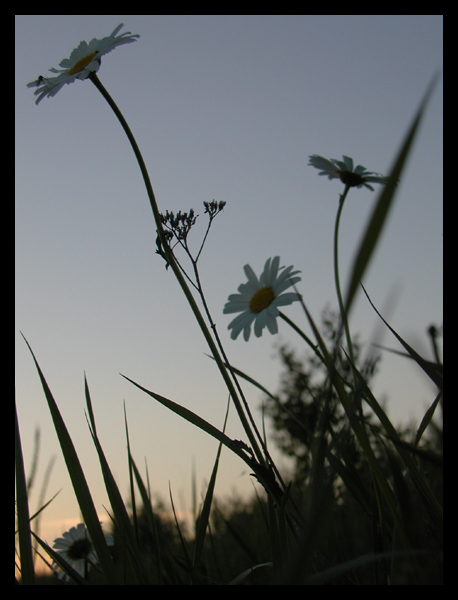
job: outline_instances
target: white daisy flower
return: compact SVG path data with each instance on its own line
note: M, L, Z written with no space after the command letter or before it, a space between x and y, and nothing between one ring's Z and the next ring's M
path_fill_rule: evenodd
M366 187L373 191L375 189L368 183L374 183L387 184L388 178L380 174L368 171L363 166L359 165L354 168L353 159L343 155L343 162L335 159L326 159L318 155L311 155L309 158L309 165L321 170L320 175L326 175L330 179L339 178L347 187Z
M137 33L133 35L129 32L125 32L118 36L116 35L124 25L120 24L110 35L101 39L94 38L88 43L82 40L78 47L72 51L69 58L61 61L60 64L61 69L51 68L51 72L57 74L56 76L44 77L40 75L37 79L27 84L27 87L38 87L34 94L38 97L35 104L38 104L45 96L52 97L66 84L72 83L77 79L83 80L88 78L91 73L97 72L100 67L102 56L110 52L118 46L136 41L139 36Z
M228 329L232 329L231 338L235 340L243 329L245 342L249 339L251 331L251 325L254 321L254 332L257 337L262 336L262 331L266 325L271 334L275 334L279 331L276 320L279 315L278 307L288 305L301 298L296 292L282 293L288 288L300 281L301 277L295 276L301 271L292 271L293 266L279 268L280 257L276 256L272 261L269 257L265 264L264 271L258 279L250 265L245 265L244 270L249 282L239 285L239 294L230 295L222 313L241 313L228 325Z
M53 547L62 558L74 568L82 577L86 576L90 565L98 563L98 558L86 527L82 522L75 527L71 527L69 531L63 533L63 537L55 539ZM59 578L69 579L68 575L54 562L52 568L57 573ZM113 545L113 537L106 534L105 538L108 545Z

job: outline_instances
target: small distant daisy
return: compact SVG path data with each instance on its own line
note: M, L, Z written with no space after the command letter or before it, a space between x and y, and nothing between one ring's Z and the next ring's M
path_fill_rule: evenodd
M235 340L243 329L245 342L249 339L251 331L251 325L254 321L254 332L257 337L262 336L262 331L266 325L271 334L275 334L279 331L276 320L279 315L278 307L288 305L302 298L295 292L282 293L287 289L299 282L301 278L296 275L301 271L294 271L292 266L279 268L280 257L276 256L272 261L270 258L266 261L263 272L258 279L250 265L245 265L244 270L249 282L239 285L238 294L230 295L223 310L225 314L241 312L227 327L231 330L231 338Z
M50 71L57 74L56 76L44 77L40 75L37 79L27 84L27 87L38 87L34 94L37 96L36 103L37 105L45 96L52 97L66 84L72 83L77 79L83 80L88 78L90 74L98 71L101 63L101 57L110 52L118 46L136 41L139 36L137 33L133 35L129 32L125 32L118 36L116 35L124 25L120 24L110 35L101 39L94 38L88 43L82 40L78 47L72 51L69 58L61 61L60 64L61 69L51 68Z
M82 522L75 527L73 527L68 531L63 533L63 537L55 539L53 547L61 557L75 569L82 577L86 576L90 565L98 563L98 558L86 527ZM63 578L68 580L68 576L55 562L52 569L57 573L59 578ZM108 545L113 545L113 537L106 534L105 538Z
M374 183L387 184L388 178L373 172L367 171L365 167L359 165L354 168L353 159L343 155L343 161L332 159L328 160L318 155L311 155L309 158L309 165L321 170L320 175L326 175L330 179L339 178L343 184L349 187L366 187L373 191L375 189L368 183Z

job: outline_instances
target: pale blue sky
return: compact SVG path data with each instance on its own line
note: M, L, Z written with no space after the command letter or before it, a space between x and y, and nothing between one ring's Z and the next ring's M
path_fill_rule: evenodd
M310 153L340 159L344 153L372 171L387 172L433 73L442 68L442 15L157 16L147 15L20 15L16 19L16 383L19 418L25 452L29 460L34 426L41 426L43 437L41 474L51 453L59 454L49 493L65 488L45 517L59 529L65 518L77 518L78 513L34 365L19 331L28 337L78 448L101 514L105 503L100 474L84 416L83 374L86 370L102 443L124 494L128 490L122 402L126 401L133 452L139 464L147 457L152 489L166 499L169 479L183 507L190 508L191 464L195 458L198 484L209 478L217 444L131 386L119 372L184 405L218 426L223 423L227 393L214 365L204 355L208 348L172 275L155 252L155 226L137 163L123 131L106 103L90 81L77 81L37 107L27 83L56 66L83 40L106 36L120 23L141 39L104 57L98 75L123 112L143 152L161 212L195 209L204 223L202 201L227 200L225 211L217 217L200 261L201 276L217 326L230 360L273 391L277 390L280 368L274 345L287 341L302 349L300 340L280 321L280 335L231 341L227 329L230 315L221 314L226 299L245 279L242 266L248 262L258 274L268 258L280 254L281 264L302 270L300 292L316 321L326 303L336 307L332 262L332 235L341 183L323 178L307 164ZM376 305L384 311L394 328L427 356L426 326L442 323L442 81L431 100L413 152L401 182L395 208L364 284ZM394 421L420 418L435 392L409 361L385 354L375 388L380 397L386 394L389 413ZM343 283L377 194L364 189L350 192L342 217L340 254ZM218 493L250 489L251 482L242 463L224 452ZM369 343L380 325L368 303L360 297L352 314L351 327ZM309 333L300 305L288 307L285 312ZM259 417L260 394L246 387L255 414ZM233 410L228 435L242 436ZM196 227L194 248L198 248L203 227ZM386 334L382 343L396 348L395 341Z

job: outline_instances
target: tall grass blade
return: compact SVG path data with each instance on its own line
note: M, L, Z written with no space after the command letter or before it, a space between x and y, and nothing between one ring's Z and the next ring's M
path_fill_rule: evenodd
M42 511L46 509L59 494L62 490L60 490L54 494L52 498L41 506L30 518L30 522L31 522L37 517L41 514Z
M233 440L215 427L188 409L162 396L143 387L127 377L122 375L127 380L163 405L189 422L193 424L216 439L221 442L244 461L254 472L257 479L276 502L280 502L283 494L271 471L256 461L253 457L252 451L244 442L237 440Z
M361 286L370 304L376 313L408 353L409 357L415 361L438 387L442 392L443 388L443 368L441 364L431 362L424 359L406 342L401 337L387 322L381 315L374 305L363 285Z
M242 378L256 387L265 394L277 404L280 409L287 413L290 418L295 421L298 426L306 430L306 428L304 424L294 413L281 403L278 397L273 394L266 388L260 383L239 369L225 362L223 364L229 371ZM215 359L207 354L207 356L213 360Z
M117 573L110 554L92 498L78 457L72 441L53 396L30 346L24 336L23 336L31 353L37 369L59 441L67 468L81 512L99 560L100 565L109 585L115 585L119 583Z
M141 571L141 564L137 545L128 514L127 510L104 453L97 434L90 393L86 377L85 378L85 389L86 401L90 422L90 429L98 455L104 480L105 486L113 513L114 522L120 537L127 549L133 573L137 580L137 584L145 584L146 580Z
M174 517L177 530L183 551L183 553L188 572L191 578L191 580L194 584L194 573L191 556L189 552L183 535L180 527L175 509L170 482L169 483L169 493L171 502L172 510Z
M27 490L21 443L16 406L15 404L15 465L16 487L16 498L18 525L19 547L21 563L21 581L23 585L35 585L35 574L33 560L33 553L32 548Z
M43 548L53 560L55 564L59 566L73 581L79 585L89 585L89 582L84 579L62 556L61 554L57 552L53 549L44 541L36 534L32 532L32 534L37 541Z
M423 434L430 423L432 419L438 404L442 398L443 395L442 390L436 397L432 404L426 412L421 422L416 434L415 443L416 447L419 443Z
M438 532L442 526L443 512L441 507L424 476L412 456L412 452L416 448L407 449L406 444L402 441L387 415L378 402L360 373L355 369L358 379L358 384L360 385L366 401L379 419L384 429L387 436L394 444L405 465L409 470L415 485L420 492L420 496L431 519L435 526Z
M124 403L124 413L125 427L128 458L129 477L130 493L132 510L132 514L135 536L138 544L139 537L138 524L136 503L135 496L135 491L133 481L134 477L133 474L132 459L128 426L125 402Z
M352 269L346 297L344 305L346 314L348 315L357 290L373 254L394 199L397 183L400 178L423 116L424 111L438 79L436 74L429 85L418 110L403 142L390 173L387 185L383 187L368 224L355 257Z
M39 453L40 445L40 430L38 427L35 429L34 440L34 447L32 461L29 474L26 485L27 485L27 489L29 496L31 493L31 491L35 482L35 478L37 470L38 464Z
M151 532L155 549L157 560L157 565L156 572L158 584L162 585L164 581L163 569L165 568L168 572L170 579L173 579L173 573L171 573L171 568L167 569L167 563L164 551L161 547L155 519L152 506L150 493L145 485L134 460L132 456L130 456L130 462L132 466L132 470L139 490L143 505L143 513L147 521L149 531Z
M397 510L397 504L393 492L382 471L371 445L365 428L363 422L359 419L352 401L345 388L342 380L335 368L332 357L329 353L316 325L313 320L305 304L301 302L318 343L319 347L328 367L329 376L341 403L349 419L350 424L363 451L373 478L385 500L392 518L399 526L401 535L403 534L402 529L402 523L399 522L399 516ZM355 373L358 373L354 365Z
M198 568L200 564L203 547L208 525L216 480L222 447L222 442L220 442L218 449L216 458L209 484L207 490L199 520L199 522L196 533L193 560L193 567L194 571ZM229 413L230 399L229 400L223 427L223 433L225 432Z

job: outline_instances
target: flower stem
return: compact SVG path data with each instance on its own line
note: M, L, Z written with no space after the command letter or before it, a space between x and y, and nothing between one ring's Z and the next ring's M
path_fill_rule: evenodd
M159 210L146 166L136 141L122 113L95 73L91 73L89 78L100 92L114 112L125 132L132 147L141 171L154 217L158 234L168 262L191 308L224 380L231 396L244 429L249 439L252 448L259 462L264 465L266 464L264 456L257 442L256 437L252 431L230 376L225 367L211 334L199 309L193 295L186 282L165 237Z
M248 404L235 372L230 364L221 341L214 321L209 310L201 283L197 262L197 258L194 260L188 251L188 254L192 262L197 286L196 286L204 307L205 312L223 360L230 372L240 398L242 402L252 428L257 437L263 452L264 456L275 472L280 483L285 487L280 473L271 457L255 422Z
M336 217L334 233L334 272L336 289L341 316L343 329L344 329L346 338L349 355L352 365L352 371L355 364L353 348L346 311L342 297L339 272L338 247L338 241L340 221L342 211L350 186L346 185L343 193L340 197L339 206ZM341 328L336 339L336 345L338 344L341 336Z

